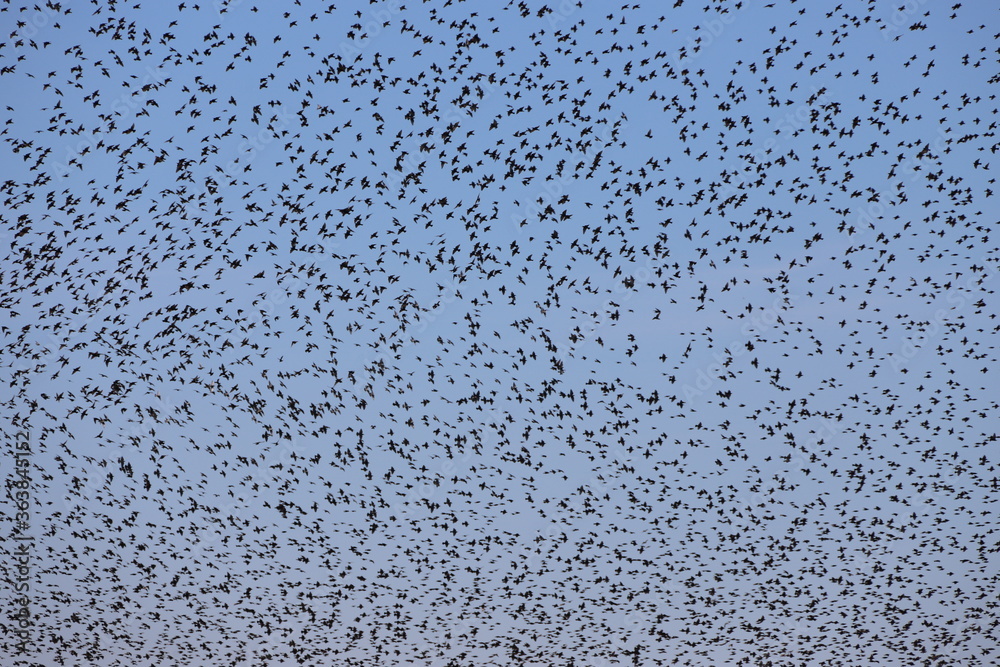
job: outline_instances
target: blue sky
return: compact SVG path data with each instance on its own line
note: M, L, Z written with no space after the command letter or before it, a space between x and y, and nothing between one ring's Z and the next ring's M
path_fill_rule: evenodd
M3 129L2 404L11 464L15 433L30 433L33 648L16 664L233 664L240 655L253 664L759 664L990 664L995 661L996 521L995 289L998 269L994 227L995 9L963 3L683 3L668 5L405 3L99 3L82 7L2 6ZM8 558L4 624L20 609ZM5 496L5 536L16 534L14 492Z

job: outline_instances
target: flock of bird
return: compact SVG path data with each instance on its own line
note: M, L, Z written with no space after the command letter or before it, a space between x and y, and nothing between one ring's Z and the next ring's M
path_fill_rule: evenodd
M991 164L997 151L998 9L987 3L774 0L654 3L414 1L145 3L120 0L0 4L0 89L5 90L0 225L0 403L8 452L25 436L31 447L30 525L16 524L12 456L5 457L4 535L30 534L30 645L17 645L16 561L4 558L3 665L754 665L1000 665L997 371L997 212Z

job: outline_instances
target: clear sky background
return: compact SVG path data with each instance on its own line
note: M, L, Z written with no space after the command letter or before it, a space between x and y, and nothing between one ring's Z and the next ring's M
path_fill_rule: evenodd
M0 5L0 88L3 92L0 297L4 536L31 535L32 650L20 654L10 634L0 644L3 664L180 665L408 664L987 665L997 662L997 271L995 179L998 11L987 3L906 2L640 3L241 2ZM26 431L32 447L30 526L17 528L13 442ZM13 546L2 563L5 628L19 609Z

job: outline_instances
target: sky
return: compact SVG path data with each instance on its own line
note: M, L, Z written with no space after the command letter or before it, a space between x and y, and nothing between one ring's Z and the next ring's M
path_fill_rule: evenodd
M0 4L0 84L5 92L0 220L0 413L3 432L3 626L9 632L28 614L27 643L5 633L0 663L20 665L759 665L988 665L997 663L997 408L995 178L998 11L985 3L771 2L650 3L292 2L93 2L85 4Z

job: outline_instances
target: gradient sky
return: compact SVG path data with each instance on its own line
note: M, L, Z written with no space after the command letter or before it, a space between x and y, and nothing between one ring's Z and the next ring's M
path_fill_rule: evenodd
M8 634L0 648L3 664L180 665L408 664L987 665L997 662L996 290L999 285L994 188L998 12L987 3L741 2L611 5L599 3L257 3L248 0L202 4L104 2L41 8L1 5L0 82L4 96L0 338L5 477L13 483L15 433L30 434L33 651L18 655ZM17 610L12 557L3 559L5 628ZM16 501L9 483L2 518L13 538Z

